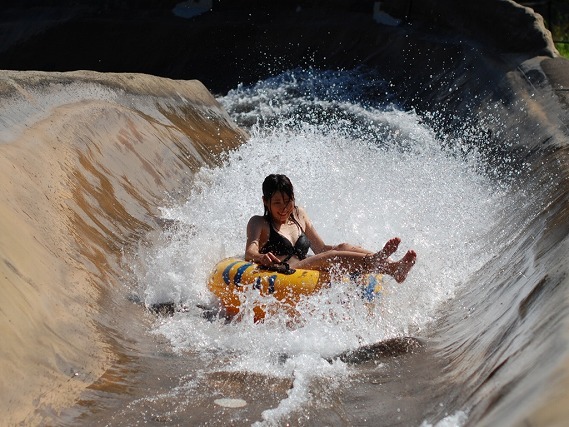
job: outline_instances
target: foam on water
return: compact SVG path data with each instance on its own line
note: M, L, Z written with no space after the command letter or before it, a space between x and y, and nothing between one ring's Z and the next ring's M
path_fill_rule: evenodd
M458 411L457 413L448 416L444 418L438 422L433 426L433 425L427 422L423 422L420 427L462 427L466 423L467 419L467 414L462 411Z
M196 352L203 357L205 371L242 371L293 379L293 387L277 407L264 412L262 422L273 423L311 401L310 384L315 379L325 379L331 389L350 376L351 368L339 360L329 363L326 359L349 349L402 335L418 335L435 317L440 304L453 296L456 289L495 254L488 246L487 235L496 218L495 206L503 206L505 193L480 171L476 151L444 148L433 132L413 112L403 112L388 106L371 106L361 101L302 94L290 95L289 75L283 84L263 82L253 89L236 90L221 100L238 121L255 112L261 120L251 128L250 142L228 155L221 167L201 169L196 176L186 203L164 210L164 216L179 224L165 235L164 242L140 252L139 276L146 305L175 300L186 309L158 322L155 331L168 338L176 350ZM269 173L285 173L294 183L297 204L304 206L324 240L332 244L345 241L377 250L392 236L402 237L402 243L394 258L399 258L411 247L418 252L418 262L406 281L399 285L387 277L382 302L369 309L349 284L337 284L301 302L302 321L292 327L287 316L278 314L259 324L254 324L250 301L256 295L249 295L241 321L227 324L222 320L206 321L198 305L211 304L211 296L206 287L207 276L220 258L244 254L246 224L251 215L262 214L261 183ZM315 104L319 104L318 119L313 116ZM327 85L321 75L319 84Z

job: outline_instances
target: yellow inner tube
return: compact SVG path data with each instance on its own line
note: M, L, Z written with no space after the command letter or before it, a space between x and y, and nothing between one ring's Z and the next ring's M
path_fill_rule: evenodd
M272 295L278 304L274 306L285 310L292 316L296 315L295 307L302 296L316 293L323 287L329 285L331 279L328 274L314 270L297 269L290 273L266 270L254 263L248 262L240 258L231 257L220 261L215 267L208 280L208 288L220 301L227 316L232 317L239 313L243 297L242 293L252 288L257 290L261 296ZM382 290L382 274L360 274L354 280L360 285L363 298L370 302L375 301ZM266 308L260 304L253 307L256 322L267 316ZM344 277L342 281L350 281L350 277Z

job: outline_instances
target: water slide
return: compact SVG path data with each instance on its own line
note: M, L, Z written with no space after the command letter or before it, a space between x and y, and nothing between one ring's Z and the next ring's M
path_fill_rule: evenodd
M569 67L557 53L541 16L510 0L459 1L235 2L103 3L86 1L58 7L32 2L10 2L2 19L0 131L0 327L2 332L0 390L3 425L268 425L564 426L568 418L569 362L567 274L567 142ZM245 301L239 322L211 315L212 297L205 282L219 259L243 254L247 219L262 212L261 182L268 173L285 173L292 179L298 204L306 209L326 242L350 242L376 250L394 235L403 239L396 258L412 247L419 260L403 284L386 278L381 301L369 308L348 283L336 283L298 304L303 320L292 324L283 312L256 324Z

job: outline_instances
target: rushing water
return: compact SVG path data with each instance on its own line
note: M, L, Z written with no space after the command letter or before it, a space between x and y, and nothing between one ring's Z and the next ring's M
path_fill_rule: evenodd
M260 418L247 420L252 424L278 424L293 419L310 425L310 420L299 416L306 408L332 406L334 411L341 412L341 402L328 402L326 397L362 378L362 370L334 358L335 354L400 336L424 336L429 327L440 317L442 308L508 244L504 217L511 214L516 202L508 185L488 175L480 153L463 139L443 143L434 131L413 111L402 111L391 103L384 84L356 73L326 73L294 71L249 87L238 87L220 100L236 121L250 130L249 142L227 154L220 167L202 167L196 175L185 202L163 209L163 215L172 225L153 246L141 249L133 263L139 283L138 291L147 306L175 301L179 310L171 317L157 319L152 332L166 337L177 354L193 356L192 372L172 393L180 398L204 393L204 384L215 373L243 373L290 382L290 389L273 403L268 397ZM348 284L339 283L301 302L302 322L291 326L286 315L276 315L256 325L251 311L246 311L240 322L225 323L224 319L203 317L203 307L213 304L205 282L218 259L243 254L247 219L262 212L261 183L269 173L285 173L294 182L297 204L304 206L324 240L329 243L348 242L377 250L393 235L403 239L396 259L412 248L418 252L418 262L403 285L387 277L382 300L370 310ZM209 391L211 399L242 399L216 402L220 404L248 404L247 397L230 390ZM439 425L463 425L468 407L450 413ZM372 369L381 371L384 365L379 363Z

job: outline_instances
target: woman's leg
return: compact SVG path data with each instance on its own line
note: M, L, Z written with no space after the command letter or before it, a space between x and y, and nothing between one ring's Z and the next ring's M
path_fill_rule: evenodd
M335 246L331 249L338 251L358 252L366 254L374 254L374 252L368 250L361 247L357 246L347 243L342 243ZM389 240L384 246L381 252L389 256L394 253L397 249L401 240L400 238L396 237Z
M388 241L382 250L374 254L364 250L359 251L339 250L333 249L290 264L293 268L312 269L322 271L329 271L334 268L339 268L349 272L357 271L364 273L379 273L391 275L399 283L405 280L416 259L416 253L413 251L408 251L404 257L398 261L393 261L389 260L389 256L395 252L400 242L400 238L395 238Z
M387 260L389 256L395 252L400 242L400 238L392 238L386 243L381 251L374 253L360 247L345 243L339 244L332 249L292 263L290 265L296 268L310 269L322 271L328 271L333 268L338 267L347 271L360 271L364 272L373 271L377 272L377 269L383 261Z
M399 283L403 282L406 278L409 272L415 263L417 256L414 250L409 250L404 256L401 260L395 262L388 260L384 262L378 272L383 274L387 274L391 276Z
M329 271L334 268L339 268L346 271L357 271L368 272L367 270L372 267L371 258L371 254L362 252L342 251L333 249L325 252L320 253L298 261L290 262L291 267L295 268L316 270L323 271Z

